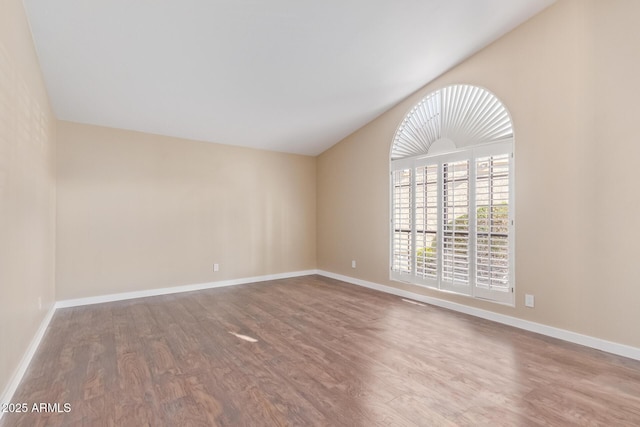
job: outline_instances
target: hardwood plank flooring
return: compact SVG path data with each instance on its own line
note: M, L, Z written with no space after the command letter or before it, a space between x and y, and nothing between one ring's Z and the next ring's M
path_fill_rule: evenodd
M71 412L5 413L0 426L458 426L567 426L640 426L640 362L431 306L414 305L395 297L319 276L306 277L58 310L15 396L12 403L71 403ZM255 338L258 342L249 342L234 334Z

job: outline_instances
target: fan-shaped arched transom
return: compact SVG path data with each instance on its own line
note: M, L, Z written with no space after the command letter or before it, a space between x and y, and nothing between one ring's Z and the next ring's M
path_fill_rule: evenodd
M399 159L438 152L459 149L475 145L502 141L513 137L512 121L506 108L498 98L486 89L469 85L451 85L435 91L427 95L407 114L395 133L391 153L391 160Z

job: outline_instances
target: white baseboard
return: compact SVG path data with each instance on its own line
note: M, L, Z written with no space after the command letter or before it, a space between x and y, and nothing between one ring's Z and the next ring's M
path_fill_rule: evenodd
M640 348L634 347L597 338L558 328L505 315L452 302L419 294L380 284L325 271L318 269L317 274L338 280L410 299L445 308L504 324L518 328L589 347L636 360L640 360Z
M56 302L55 308L64 308L124 300L147 297L194 291L245 284L288 278L304 276L318 273L317 270L304 270L306 271L291 272L227 280L205 283L147 290L104 295L91 297L63 300Z
M52 305L41 322L39 327L36 332L9 382L0 397L0 403L10 403L12 398L24 375L43 337L56 309L55 305ZM1 411L0 410L0 420L5 412Z

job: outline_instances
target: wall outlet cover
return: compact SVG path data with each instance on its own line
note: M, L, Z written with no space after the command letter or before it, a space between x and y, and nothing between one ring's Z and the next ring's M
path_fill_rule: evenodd
M525 306L533 308L535 303L534 295L529 294L525 294Z

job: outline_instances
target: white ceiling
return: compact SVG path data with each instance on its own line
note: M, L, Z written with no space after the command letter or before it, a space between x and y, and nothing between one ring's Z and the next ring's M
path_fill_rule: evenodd
M551 4L554 0L174 0L24 0L53 108L59 119L214 142L311 155L319 154L425 84Z

